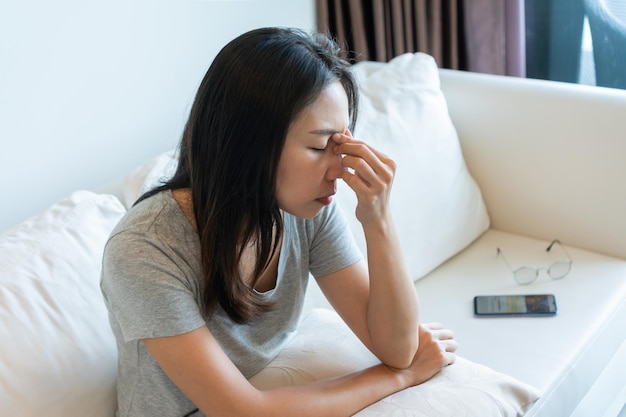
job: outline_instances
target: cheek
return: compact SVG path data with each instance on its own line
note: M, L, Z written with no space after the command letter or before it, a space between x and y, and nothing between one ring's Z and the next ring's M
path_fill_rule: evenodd
M307 187L319 174L321 165L319 160L315 159L314 155L308 154L305 149L305 152L284 152L278 165L277 176L277 193L284 195L288 193L292 195L299 194L306 191Z
M302 170L300 169L310 163L306 150L301 149L294 147L286 146L281 155L278 166L278 175L286 178L287 179L296 175Z
M279 188L281 187L283 188L287 187L292 188L302 181L302 165L298 164L296 160L292 160L280 165L277 174L277 184ZM289 191L293 193L293 190Z
M294 182L297 182L299 161L297 153L291 152L287 149L285 149L281 156L278 166L277 173L277 191L279 194L284 193L284 188L287 187L287 188L291 187Z

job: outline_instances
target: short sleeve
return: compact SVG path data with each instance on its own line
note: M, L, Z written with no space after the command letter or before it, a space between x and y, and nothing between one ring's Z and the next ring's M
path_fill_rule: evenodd
M314 219L314 232L312 241L310 244L310 270L314 277L319 278L327 275L354 264L364 258L355 241L344 214L338 204L333 201L330 205L324 208Z
M181 334L197 329L205 324L198 302L198 282L184 260L155 236L127 231L116 235L109 240L104 253L101 286L103 294L108 306L113 326L118 325L125 342L147 338L170 336Z

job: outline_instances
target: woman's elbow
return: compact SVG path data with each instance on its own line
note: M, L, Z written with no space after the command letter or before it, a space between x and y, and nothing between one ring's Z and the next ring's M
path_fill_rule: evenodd
M418 347L418 341L416 340L413 342L407 342L402 345L396 344L393 349L389 349L378 356L382 363L389 367L396 369L406 369L413 363Z

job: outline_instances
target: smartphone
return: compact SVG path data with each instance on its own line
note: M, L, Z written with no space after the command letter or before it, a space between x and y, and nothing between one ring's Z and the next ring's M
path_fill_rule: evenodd
M474 297L474 314L479 317L500 317L523 316L553 316L557 314L557 306L554 294L534 294L532 295L501 295L479 296Z

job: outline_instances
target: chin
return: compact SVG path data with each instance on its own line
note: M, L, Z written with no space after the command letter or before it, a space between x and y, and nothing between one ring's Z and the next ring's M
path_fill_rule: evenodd
M318 207L314 207L284 208L281 207L282 210L296 217L304 219L310 219L315 217L322 211L322 206L318 204Z

